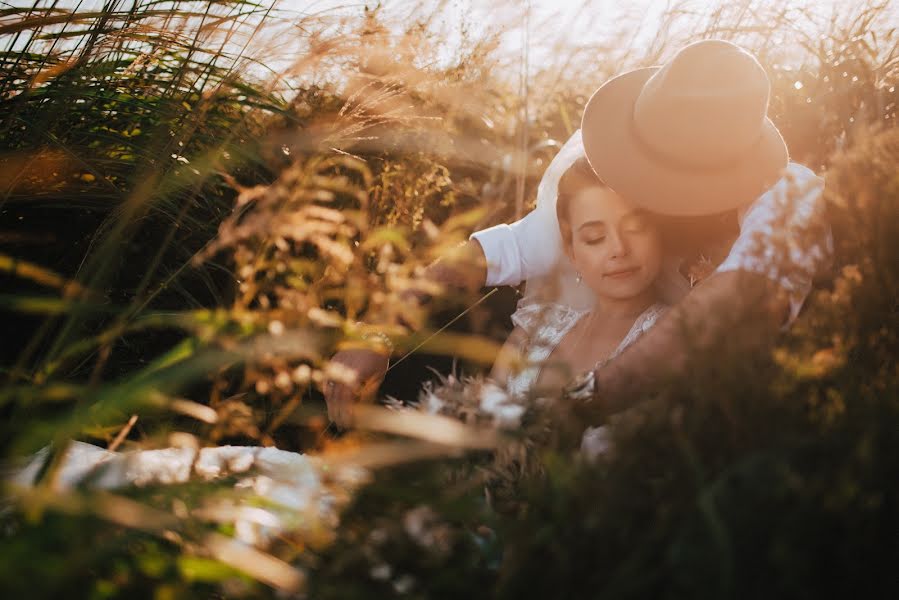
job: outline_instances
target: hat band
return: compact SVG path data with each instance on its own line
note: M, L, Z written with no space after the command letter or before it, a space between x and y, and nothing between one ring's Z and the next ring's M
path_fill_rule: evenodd
M756 139L737 155L728 157L724 160L701 164L690 162L660 151L652 146L641 136L632 112L629 126L632 137L640 151L658 163L682 170L687 170L697 172L709 172L722 171L734 168L742 164L751 151L764 140L764 128Z

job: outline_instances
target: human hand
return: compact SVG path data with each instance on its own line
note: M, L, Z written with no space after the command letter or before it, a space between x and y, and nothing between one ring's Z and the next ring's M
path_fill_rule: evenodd
M342 428L352 425L354 404L359 401L373 398L385 376L388 366L389 357L386 353L367 348L348 348L338 352L332 357L331 362L354 373L356 378L353 384L332 380L325 383L324 394L327 406L329 419Z
M425 278L430 281L446 288L474 292L485 285L487 276L487 260L483 249L480 243L473 238L464 243L446 251L442 257L429 265L426 270Z

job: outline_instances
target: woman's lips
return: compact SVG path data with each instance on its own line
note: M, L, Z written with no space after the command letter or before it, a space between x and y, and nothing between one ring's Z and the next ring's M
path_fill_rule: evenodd
M606 272L603 276L608 278L621 279L626 278L634 274L641 269L638 267L632 267L634 268L621 269L614 271Z

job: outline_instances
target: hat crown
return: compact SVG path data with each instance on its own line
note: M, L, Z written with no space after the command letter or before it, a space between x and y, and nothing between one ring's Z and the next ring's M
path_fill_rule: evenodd
M738 46L722 40L704 40L686 46L669 62L658 70L644 85L634 105L633 118L634 134L647 149L670 161L689 167L712 168L737 160L757 143L763 134L771 85L764 70L753 56Z

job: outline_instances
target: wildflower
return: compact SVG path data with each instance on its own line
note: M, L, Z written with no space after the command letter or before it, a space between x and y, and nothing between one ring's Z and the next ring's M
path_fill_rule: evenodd
M445 406L445 402L432 392L429 390L421 404L422 407L427 414L439 414L442 408Z
M485 382L480 391L480 409L492 416L496 425L501 428L509 429L518 427L524 412L524 407L516 402L507 392L492 382Z
M312 374L312 370L308 364L302 364L293 371L292 375L294 382L300 385L307 385L311 379Z
M612 441L611 430L606 426L588 428L584 433L582 437L580 450L583 456L589 461L594 461L600 456L609 452L612 448Z

